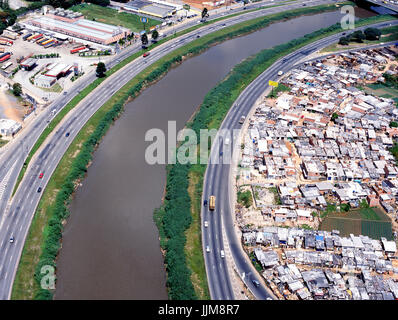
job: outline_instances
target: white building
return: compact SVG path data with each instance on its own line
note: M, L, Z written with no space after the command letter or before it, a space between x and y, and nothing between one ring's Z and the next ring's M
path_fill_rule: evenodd
M0 119L0 134L5 136L9 136L18 132L22 127L23 126L19 123L13 120L9 119Z

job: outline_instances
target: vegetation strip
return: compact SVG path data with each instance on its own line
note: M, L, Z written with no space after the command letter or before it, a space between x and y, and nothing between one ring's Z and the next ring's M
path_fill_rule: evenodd
M222 29L214 33L203 37L187 45L172 52L149 67L133 79L100 108L79 133L59 164L50 181L40 202L39 207L33 220L23 252L13 289L12 299L25 299L34 297L38 299L51 299L53 292L39 288L41 277L40 270L43 265L54 265L60 245L63 224L69 213L67 208L75 187L79 180L83 178L91 161L92 153L111 124L121 113L125 102L129 97L134 97L144 88L164 75L174 64L182 61L182 57L197 54L214 44L235 36L262 28L272 22L278 20L276 15L283 19L308 13L323 11L329 7L296 10L295 16L288 12L262 18L263 22L258 19L253 19L253 25L246 23ZM170 176L177 170L179 175L175 178L183 178L177 186L189 187L188 170L202 177L195 186L201 186L205 167L176 166L168 168L167 194L165 204L159 211L164 210L164 214L155 215L160 230L162 247L166 250L165 261L167 265L169 296L174 299L192 299L197 298L191 280L191 272L187 266L184 251L186 238L184 232L191 224L190 208L191 202L178 202L189 196L187 189L179 194L180 198L172 201L170 197L171 183L176 184L177 180L170 180ZM204 113L202 105L191 126L204 128L208 125L216 127L222 120L226 110L221 113L216 110L215 114ZM169 218L169 214L177 203L187 210L183 216L178 216L179 210L175 215L175 221ZM313 39L329 32L337 32L341 30L336 28L316 34ZM216 116L205 122L200 125L201 116ZM29 282L32 276L35 265L34 275L36 280L30 287ZM379 21L382 18L369 18L368 23ZM200 248L199 256L194 256L203 262L203 256ZM205 271L203 266L204 280L206 281ZM257 61L251 57L248 61ZM310 43L311 38L305 40Z

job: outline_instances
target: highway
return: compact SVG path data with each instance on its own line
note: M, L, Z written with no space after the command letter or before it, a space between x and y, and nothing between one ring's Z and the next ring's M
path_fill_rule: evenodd
M27 234L42 193L37 191L39 187L44 189L63 155L79 131L90 118L112 95L137 74L162 57L176 49L196 39L198 34L204 35L234 24L268 14L301 7L303 2L298 2L292 4L259 10L223 20L209 25L205 25L199 29L171 40L151 50L151 54L147 58L139 57L108 79L69 113L65 119L47 139L31 161L24 178L14 196L10 201L12 190L28 153L52 117L51 111L55 109L57 113L77 94L96 78L94 73L89 74L65 94L61 95L44 111L35 118L1 154L1 163L0 178L2 182L0 190L0 213L0 249L2 253L0 257L0 299L10 299L12 285ZM107 64L108 69L135 52L141 50L138 44L123 51ZM192 22L174 28L175 32L199 23L193 19ZM318 1L307 1L308 6L334 2L330 1L320 0ZM223 12L210 17L214 19L227 13ZM11 236L15 237L15 243L8 242ZM261 3L252 5L251 8L265 5ZM42 171L45 175L40 180L38 176ZM66 132L70 133L70 137L65 137ZM234 9L234 13L243 9ZM269 4L274 6L276 1Z
M216 138L211 150L210 161L204 177L203 193L202 200L208 199L212 195L216 195L216 208L214 212L209 211L207 207L202 206L202 242L210 293L212 298L216 300L233 299L233 294L228 276L226 262L220 255L220 251L228 248L232 257L236 269L243 279L246 285L257 299L273 299L272 293L266 287L242 247L241 240L237 238L234 223L234 206L233 202L235 198L233 184L235 175L234 167L223 163L222 157L226 156L227 148L223 148L223 136L219 134ZM225 118L218 132L226 130L230 132L241 129L242 125L238 123L242 116L247 116L255 103L262 95L266 89L269 80L277 81L279 77L277 75L278 71L288 72L296 65L302 63L310 55L318 50L338 41L342 34L336 34L310 44L280 59L253 81L240 95ZM233 156L235 160L240 150L239 140L234 137L234 141L230 143L232 147ZM374 24L373 27L386 27L390 25L397 25L398 21ZM253 284L253 279L263 284L257 287ZM226 235L226 242L223 241L223 229ZM205 249L207 245L211 249L208 254ZM208 221L208 227L204 227L204 221ZM361 48L373 47L374 45ZM354 30L367 28L363 27ZM223 155L219 154L223 150Z

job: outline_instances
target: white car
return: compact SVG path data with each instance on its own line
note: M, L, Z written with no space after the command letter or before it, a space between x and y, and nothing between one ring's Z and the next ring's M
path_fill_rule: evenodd
M206 252L210 252L210 250L209 246L206 246Z
M283 75L283 71L279 71L277 74L278 76L282 76Z
M224 258L225 256L224 250L221 250L220 252L221 258Z
M204 221L204 226L207 227L208 227L208 221Z
M229 145L230 141L230 139L228 138L225 139L225 144L228 145Z

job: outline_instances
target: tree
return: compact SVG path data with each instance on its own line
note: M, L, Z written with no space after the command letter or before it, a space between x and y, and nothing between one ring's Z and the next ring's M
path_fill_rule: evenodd
M334 123L338 118L339 117L337 113L333 113L331 119Z
M96 69L96 73L97 77L101 78L104 77L105 77L106 67L104 63L103 62L99 62Z
M21 96L22 92L22 87L20 83L14 83L12 87L13 94L16 96Z
M146 47L146 46L148 43L148 37L146 33L142 34L141 37L142 47Z
M244 7L248 2L248 0L243 0Z
M394 121L391 121L389 125L391 128L395 128L398 127L398 122Z
M206 9L205 7L202 11L201 16L203 21L206 17L208 17L209 16L208 11L207 7Z
M349 39L346 37L341 37L339 40L338 44L343 45L348 45L349 43Z
M359 30L357 31L356 31L350 35L350 39L351 41L355 41L359 43L362 43L366 38L365 34L360 30Z
M152 41L155 42L156 42L159 36L159 34L157 30L155 30L157 29L153 30L152 35Z
M377 40L379 39L381 35L381 31L379 29L370 27L364 30L364 32L365 36L367 40Z

